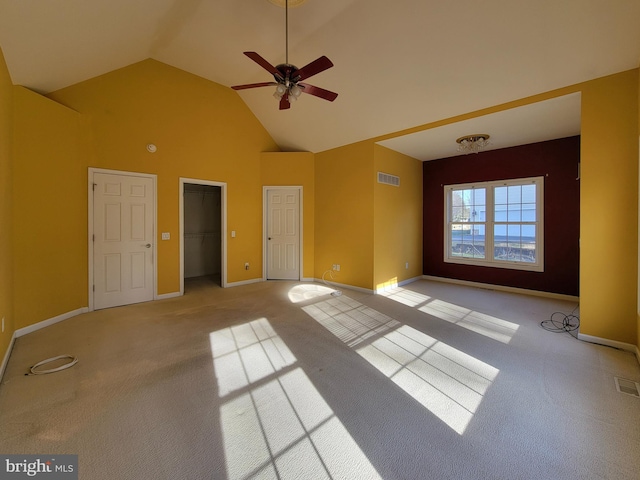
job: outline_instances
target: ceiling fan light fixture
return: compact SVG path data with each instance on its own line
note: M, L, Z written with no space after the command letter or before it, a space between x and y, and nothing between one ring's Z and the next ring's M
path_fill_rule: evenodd
M338 94L306 83L297 83L304 81L308 78L333 67L333 63L325 56L320 57L299 69L288 62L288 0L279 0L277 4L284 5L285 9L285 63L274 66L256 52L250 51L242 52L248 57L272 75L276 82L264 82L231 86L235 90L239 90L276 85L276 89L273 95L279 102L279 110L286 110L290 108L290 99L296 100L302 92L331 102L337 98ZM298 5L305 1L297 1Z
M492 143L489 142L490 134L473 134L461 137L456 140L458 144L458 151L466 154L471 153L477 153Z
M282 97L286 91L286 87L284 85L280 84L279 83L276 87L276 89L273 96L278 99L282 98Z
M290 94L291 98L295 98L296 99L301 95L302 91L302 90L298 85L294 84L294 85L290 87Z

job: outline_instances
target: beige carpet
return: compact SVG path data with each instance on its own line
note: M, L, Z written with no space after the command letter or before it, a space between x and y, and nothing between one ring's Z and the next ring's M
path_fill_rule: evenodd
M309 479L640 479L640 399L616 392L614 376L640 381L640 369L633 354L576 340L568 334L546 332L539 325L556 311L570 313L577 305L566 302L422 281L376 296L345 290L342 296L331 296L325 286L292 282L265 282L223 290L204 278L186 282L186 296L81 315L17 339L0 390L0 454L78 454L80 479L247 479L252 478ZM32 364L60 354L76 354L80 361L69 369L48 375L24 376Z

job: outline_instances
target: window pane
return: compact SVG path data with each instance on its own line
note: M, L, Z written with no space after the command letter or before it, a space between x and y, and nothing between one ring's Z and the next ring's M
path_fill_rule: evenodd
M450 253L452 257L474 258L485 258L484 246L485 230L485 226L480 224L452 224L450 234L451 242Z
M535 239L536 229L535 225L522 225L522 250L521 261L526 262L535 263L536 259L536 243Z
M451 203L452 207L452 221L456 222L465 221L469 221L469 216L470 212L468 199L469 198L465 199L465 190L453 190L452 193Z
M507 203L507 187L496 187L494 190L494 204L497 205L506 205Z
M522 186L522 202L525 203L536 203L536 185L534 184L529 184L531 185L526 185Z
M479 189L474 189L474 204L477 206L482 206L486 205L486 189L482 188L477 188Z
M494 217L494 221L497 222L503 222L507 221L507 206L505 205L496 205L495 208Z
M477 224L473 226L470 234L465 242L465 246L467 247L467 255L471 258L484 258L485 256L484 244L485 234L485 229L484 225L479 225Z
M517 224L515 225L511 224L507 226L507 234L509 238L509 242L512 239L517 239L517 241L519 241L521 233L521 225Z
M536 221L536 205L527 203L522 205L522 221L525 221L532 222Z
M486 205L482 205L482 206L476 208L477 218L474 220L481 222L485 222L486 220Z
M453 208L452 206L451 217L451 221L453 222L457 222L463 221L467 220L463 218L463 208L460 206L454 206Z
M516 204L516 205L509 204L508 207L508 216L507 220L511 222L517 222L521 221L521 208L520 204Z
M468 208L473 205L473 190L470 189L460 190L461 193L463 205L464 206Z
M510 204L521 203L521 195L522 187L518 185L514 186L510 186L506 188L508 188L508 203Z

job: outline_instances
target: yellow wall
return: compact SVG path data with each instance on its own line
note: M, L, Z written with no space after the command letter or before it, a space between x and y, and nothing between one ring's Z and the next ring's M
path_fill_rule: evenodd
M334 264L339 264L342 268L335 278L335 282L368 289L373 288L374 178L373 147L372 142L362 142L316 154L315 165L316 210L315 245L315 277L320 278Z
M374 184L374 272L373 283L376 290L406 280L422 276L422 251L423 247L422 214L423 193L422 162L381 146L375 145L374 154L375 171L373 180ZM377 183L377 171L399 176L400 180L400 187Z
M158 240L158 294L178 292L180 288L179 267L179 178L183 177L227 183L227 280L231 283L263 277L260 269L244 270L244 263L262 265L262 229L261 152L278 150L274 142L237 94L233 90L153 60L147 60L52 93L49 97L86 115L90 120L90 137L88 154L85 164L91 167L157 174L157 232L170 232L172 238L167 241ZM86 204L81 196L86 187L86 180L70 186L78 200ZM158 149L154 155L146 151L147 143L154 143ZM85 229L86 215L77 220ZM236 231L235 239L230 236L231 230Z
M20 328L87 306L87 207L86 168L82 161L80 135L81 119L78 113L22 87L14 86L14 154L13 179L14 289L16 328Z
M414 245L403 245L403 250L388 249L400 239L420 235L418 208L406 212L404 201L375 183L376 171L399 167L401 177L414 169L409 160L375 145L375 141L507 109L574 92L582 92L581 295L581 333L629 343L639 343L637 250L638 246L638 69L629 71L381 137L315 154L264 155L279 148L234 91L150 59L53 93L48 97L70 108L64 108L21 87L12 87L4 63L0 63L0 169L3 192L0 215L4 230L13 228L14 246L6 235L0 242L0 303L7 315L11 331L87 305L87 166L158 174L158 232L171 232L171 241L158 241L158 294L179 291L178 189L180 176L228 183L228 231L236 230L237 238L228 238L228 281L232 283L261 277L259 270L244 271L243 264L262 265L262 186L266 184L302 184L305 189L305 276L319 277L334 264L341 264L338 283L371 289L393 277L415 276L413 271L401 272L407 260L412 268L422 263ZM386 222L406 213L412 220L394 230L385 230ZM9 131L13 97L15 160L5 139ZM149 154L144 147L151 142L158 146L157 154ZM9 256L13 258L15 276L8 273ZM299 158L304 168L290 168ZM38 273L46 273L34 283L30 282ZM58 214L65 208L70 215Z
M0 335L0 365L3 360L15 329L12 278L13 265L12 256L13 252L12 235L12 148L12 109L13 89L2 51L0 49L0 319L5 318L5 330Z
M314 262L315 252L314 248L315 228L315 203L314 154L309 152L270 152L261 154L261 174L262 186L301 186L303 195L302 202L303 209L302 214L303 228L302 232L303 246L303 279L314 279Z
M592 81L582 87L581 186L581 256L580 269L581 333L633 344L637 341L637 319L638 265L637 258L638 236L638 69Z

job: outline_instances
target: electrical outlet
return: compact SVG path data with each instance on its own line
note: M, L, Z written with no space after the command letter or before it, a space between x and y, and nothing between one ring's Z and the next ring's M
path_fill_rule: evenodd
M170 232L162 232L161 235L161 239L164 240L170 240Z
M335 271L336 271L336 264L333 264L332 266L332 270Z
M245 264L245 270L249 270L249 264L247 261Z
M406 262L405 267L407 269L409 269L409 264L410 263Z
M336 271L338 271L339 273L340 269L340 264L336 264Z

